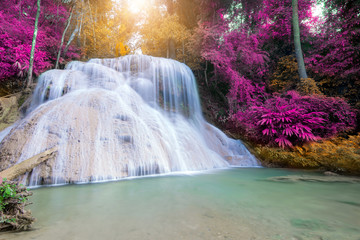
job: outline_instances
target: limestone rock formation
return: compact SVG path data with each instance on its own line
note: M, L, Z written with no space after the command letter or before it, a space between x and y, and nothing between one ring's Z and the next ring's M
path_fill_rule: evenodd
M69 64L66 70L51 70L41 75L27 116L16 124L0 144L0 171L22 162L56 146L58 153L23 176L21 180L31 185L112 180L132 176L201 170L227 167L231 164L239 166L253 166L258 164L256 159L248 152L241 142L229 138L217 128L209 124L203 119L194 77L190 69L185 65L173 60L141 56L128 56L116 59L95 59L87 63L75 62ZM228 162L225 156L233 161Z

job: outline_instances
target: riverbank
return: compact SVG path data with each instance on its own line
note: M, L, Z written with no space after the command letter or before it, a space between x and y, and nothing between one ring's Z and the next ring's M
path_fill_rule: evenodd
M205 84L199 84L199 89L202 105L204 115L207 121L210 122L226 133L229 137L242 140L251 153L256 156L263 166L271 168L313 169L318 170L323 172L328 171L334 172L338 174L353 175L360 176L360 132L356 135L348 135L344 134L334 138L324 139L314 142L307 143L302 146L296 146L292 148L284 148L264 146L253 143L232 129L227 128L224 116L226 107L226 103L221 100L221 93L211 92Z
M289 149L274 148L263 146L257 146L253 149L257 154L258 158L262 161L263 165L270 167L282 167L310 169L319 169L325 171L330 171L341 174L352 175L360 175L360 134L352 136L334 138L308 143L300 147L300 146Z

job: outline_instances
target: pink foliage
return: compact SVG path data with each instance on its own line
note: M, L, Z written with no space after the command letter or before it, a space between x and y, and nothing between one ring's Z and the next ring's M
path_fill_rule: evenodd
M279 39L291 42L292 40L292 0L263 0L263 7L257 14L257 18L260 24L260 31L259 35L261 39L267 41L270 39ZM315 1L313 0L298 0L299 8L299 20L302 26L301 31L301 36L304 37L308 35L310 30L311 25L309 24L311 21L306 23L306 20L310 20L313 19L311 8Z
M202 57L213 65L216 79L227 82L230 87L227 97L229 102L230 128L235 126L235 130L244 133L248 138L260 143L286 147L333 136L341 132L353 129L356 124L356 115L349 105L343 100L339 98L332 98L318 95L314 96L300 96L296 91L289 92L282 96L266 93L266 81L269 72L280 57L292 54L292 7L291 0L265 0L258 2L237 0L244 7L227 9L220 8L219 1L211 0L205 12L213 14L204 14L195 33L198 40L196 47ZM319 19L313 16L311 10L315 0L299 0L299 13L302 41L306 45L313 45L325 41L314 38L314 25L319 24ZM350 46L349 40L342 36L339 41L330 39L327 44ZM355 60L350 58L339 63L334 59L330 60L340 68L334 73L339 73L341 67L350 64ZM312 58L320 69L326 66L319 63L328 61L320 54ZM235 23L236 28L230 28L230 24ZM329 52L328 45L324 43L325 49ZM334 33L337 37L339 34L335 28ZM238 21L242 19L249 19L249 21Z
M228 97L230 105L233 111L242 105L244 106L254 104L262 95L258 93L264 93L264 85L262 79L267 70L266 65L268 60L268 56L266 52L262 51L258 38L255 34L250 34L246 28L230 31L229 26L229 20L224 17L225 11L220 9L212 11L216 17L211 17L205 21L199 22L199 27L195 30L197 31L195 37L197 41L195 48L199 50L199 53L204 59L212 64L214 68L214 78L227 82L230 86L230 90Z
M20 1L14 0L8 0L6 1L0 1L0 81L12 77L25 77L29 67L29 61L33 35L36 10L36 6L35 1L29 0L24 0ZM41 12L39 22L39 27L35 51L34 62L34 74L38 75L45 70L53 66L53 63L56 58L57 49L59 45L64 25L68 16L68 11L64 6L51 0L43 0L41 3ZM76 56L77 49L71 48L68 56Z
M292 0L263 0L262 5L258 12L254 13L256 21L256 29L259 41L262 45L262 49L266 51L270 56L269 67L269 72L272 72L280 58L286 56L294 54L293 38L292 31ZM298 0L299 10L300 35L303 49L303 53L306 58L307 54L307 46L311 45L311 41L313 40L313 26L318 23L318 18L314 17L311 10L315 0Z
M340 5L332 2L336 2L337 1L329 0L329 5L333 4L332 8L329 8L328 12L329 12L324 25L322 31L317 33L318 41L315 42L314 48L310 57L306 59L309 67L316 73L333 77L343 78L352 77L356 77L359 82L360 70L360 46L359 42L360 36L360 2L347 1ZM331 10L336 7L336 12Z
M353 129L356 124L356 115L345 101L339 98L331 98L323 96L302 96L293 90L282 96L275 96L266 100L261 106L253 106L244 111L240 111L233 115L232 117L238 128L242 130L248 138L260 143L272 145L277 145L281 147L288 147L319 139L336 135L337 133Z

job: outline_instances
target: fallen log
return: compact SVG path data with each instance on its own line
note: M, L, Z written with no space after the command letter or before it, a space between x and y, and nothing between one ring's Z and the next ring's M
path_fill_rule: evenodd
M34 168L43 162L54 157L58 150L57 146L52 148L47 150L28 159L18 164L14 165L7 169L1 172L0 173L0 179L5 178L8 180L12 180L26 173L27 172L29 172Z

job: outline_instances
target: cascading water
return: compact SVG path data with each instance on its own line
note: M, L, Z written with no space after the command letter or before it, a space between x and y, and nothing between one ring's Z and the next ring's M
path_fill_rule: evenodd
M246 149L241 142L228 138L219 130L205 121L202 116L195 80L191 70L185 65L173 60L140 55L136 55L112 59L93 59L86 63L80 62L72 62L63 70L50 70L41 75L27 116L15 125L11 131L4 138L1 144L0 169L4 169L16 163L21 162L54 146L58 146L58 152L56 156L35 168L32 172L23 178L29 185L50 184L112 180L125 177L181 171L192 171L227 167L233 164L240 166L258 166L257 161Z

